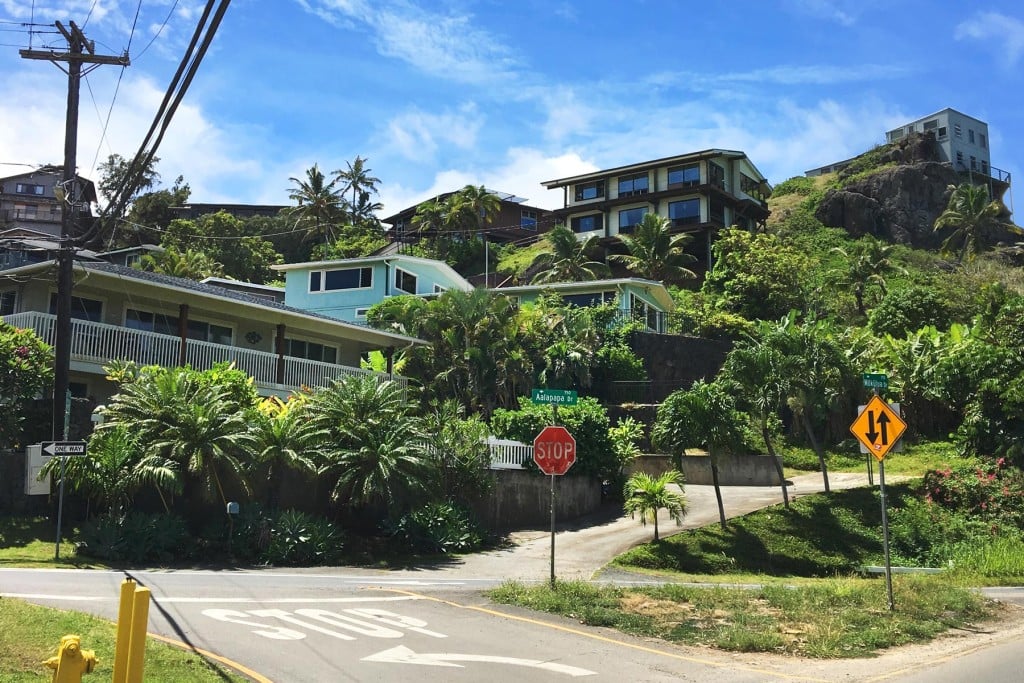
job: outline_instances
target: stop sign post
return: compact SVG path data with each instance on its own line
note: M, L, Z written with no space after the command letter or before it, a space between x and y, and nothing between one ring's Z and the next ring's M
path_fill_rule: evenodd
M576 460L576 443L574 438L563 426L546 426L534 440L533 460L545 475L564 475Z
M542 472L551 477L550 500L551 532L550 565L550 582L553 589L555 585L555 536L556 524L555 501L555 482L556 476L564 475L576 460L576 443L574 437L562 426L553 425L545 427L534 440L533 459Z

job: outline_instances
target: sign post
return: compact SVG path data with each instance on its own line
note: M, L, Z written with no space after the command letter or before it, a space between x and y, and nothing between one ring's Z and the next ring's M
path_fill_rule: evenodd
M543 473L551 476L550 485L551 496L550 501L551 531L550 569L550 578L551 588L555 587L555 534L556 526L555 497L555 477L564 475L574 463L576 458L576 443L574 437L562 426L547 426L536 437L533 444L533 457L534 461Z
M906 429L907 425L876 393L868 402L864 410L852 423L850 429L855 436L879 462L880 493L883 531L883 543L888 604L889 611L894 610L886 499L884 473L884 460Z
M55 553L55 560L60 560L60 550L63 504L66 472L66 457L86 457L86 441L49 441L40 443L42 452L48 455L61 458L61 465L56 536Z

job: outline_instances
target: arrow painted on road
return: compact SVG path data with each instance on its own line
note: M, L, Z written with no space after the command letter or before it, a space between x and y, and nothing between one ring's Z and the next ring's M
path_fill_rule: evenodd
M362 661L409 664L463 668L461 664L454 662L478 662L504 664L534 668L565 674L574 677L596 675L596 672L576 667L537 660L497 656L448 653L416 653L405 646L398 646L363 658Z

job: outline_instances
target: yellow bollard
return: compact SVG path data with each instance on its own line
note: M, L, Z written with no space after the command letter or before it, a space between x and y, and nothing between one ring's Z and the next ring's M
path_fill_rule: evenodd
M131 620L131 630L128 650L127 663L126 683L142 683L145 659L150 592L149 588L137 588L133 594L133 604Z
M117 626L117 635L115 647L115 656L113 670L113 683L125 683L127 674L128 655L131 631L133 602L133 596L137 587L136 581L126 578L121 585L119 608Z
M93 650L81 650L80 635L65 635L61 640L57 655L43 662L45 666L54 670L51 683L80 683L82 674L92 672L98 662Z

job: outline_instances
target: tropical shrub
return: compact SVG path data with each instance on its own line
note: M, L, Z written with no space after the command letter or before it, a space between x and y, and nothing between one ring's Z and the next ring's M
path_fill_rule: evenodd
M13 446L20 440L20 427L26 402L32 399L53 380L53 358L51 348L30 330L16 328L0 320L0 446L7 447Z
M483 535L466 510L452 503L440 502L432 502L403 516L394 527L394 536L413 552L448 554L460 552L470 552L479 548L483 542Z
M881 336L889 334L895 337L902 337L927 326L933 326L941 330L947 329L950 323L954 322L948 303L937 295L930 287L920 286L911 286L890 291L883 299L878 306L871 311L868 324L870 330L876 335Z
M1024 527L1024 472L1009 465L1003 457L993 461L974 460L941 470L933 470L926 473L924 479L925 499L954 512L965 513L976 518Z
M343 537L336 527L328 521L296 510L286 510L279 513L273 521L269 543L264 553L260 554L260 560L265 563L278 566L315 566L332 564L340 557L343 547Z
M184 520L174 515L131 512L125 515L104 515L86 524L81 531L81 541L77 549L78 554L112 562L147 563L164 563L188 557L191 538Z
M814 190L816 182L813 178L805 176L797 176L788 179L778 184L772 189L772 197L779 197L790 194L796 194L804 196L808 195Z

